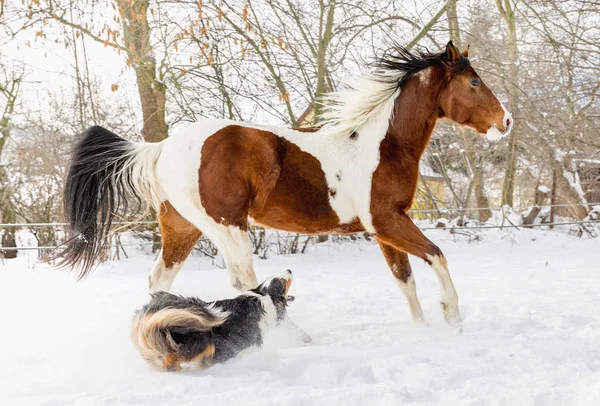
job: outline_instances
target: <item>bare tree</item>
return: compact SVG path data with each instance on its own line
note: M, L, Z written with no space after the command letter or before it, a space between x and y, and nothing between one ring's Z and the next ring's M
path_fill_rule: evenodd
M512 111L516 114L519 108L519 104L518 61L517 28L514 7L511 0L495 0L499 13L506 23L507 36L506 37L507 60L508 66L506 73L506 79L509 89L508 94L509 98L508 109ZM509 136L508 145L508 153L502 193L502 205L506 204L512 207L514 204L513 200L516 171L516 167L518 150L517 149L520 124L514 127ZM517 116L515 122L518 123L521 117Z
M6 149L7 143L11 140L12 122L12 118L15 113L19 92L24 76L24 72L21 68L8 67L0 63L0 71L4 73L0 80L0 100L4 106L1 112L0 121L0 160L6 161ZM13 197L13 189L4 163L0 163L0 210L2 223L15 223L15 215ZM3 229L1 241L3 247L16 247L15 228ZM18 252L14 250L1 251L5 258L15 258Z
M154 53L149 17L149 0L117 0L107 3L117 12L109 25L110 18L101 18L104 24L99 23L94 17L100 14L109 14L110 8L105 4L94 5L92 14L85 3L75 2L71 0L47 0L31 3L27 16L31 19L37 18L38 24L43 28L48 22L53 20L66 27L76 30L77 33L127 55L127 65L132 67L135 73L143 119L141 132L146 142L157 142L167 138L168 127L166 123L165 105L166 101L166 89Z

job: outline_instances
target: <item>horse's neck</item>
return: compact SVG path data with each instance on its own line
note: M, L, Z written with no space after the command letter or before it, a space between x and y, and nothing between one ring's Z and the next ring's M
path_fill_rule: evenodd
M441 85L437 86L431 86L431 84L423 83L420 77L415 77L408 82L402 90L396 102L395 111L386 136L391 138L395 144L399 145L399 150L404 155L419 160L428 144L437 120L439 108L437 102L437 96Z

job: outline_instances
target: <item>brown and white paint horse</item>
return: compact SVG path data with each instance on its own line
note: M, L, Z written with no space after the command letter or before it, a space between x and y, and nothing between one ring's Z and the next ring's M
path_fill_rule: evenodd
M65 265L79 267L81 277L90 271L110 230L117 211L125 212L127 197L158 207L163 248L149 277L150 291L168 290L201 235L208 237L222 253L234 287L244 291L257 286L247 228L250 223L290 232L316 234L369 232L373 234L408 301L412 317L418 323L423 317L407 253L422 258L433 268L441 284L442 309L448 323L460 322L458 297L441 250L424 236L407 215L417 188L419 162L438 119L445 118L495 138L507 134L512 124L510 115L470 65L466 51L461 54L450 41L442 53L412 53L400 47L378 59L373 72L362 78L352 90L330 95L326 102L325 125L305 131L221 120L202 121L189 126L183 133L156 144L130 142L100 127L87 129L75 150L65 189L66 214L73 236L59 255Z

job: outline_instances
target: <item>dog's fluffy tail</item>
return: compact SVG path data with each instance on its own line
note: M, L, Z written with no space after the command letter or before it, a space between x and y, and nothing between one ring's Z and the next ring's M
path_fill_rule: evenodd
M191 333L208 331L224 322L230 314L209 308L195 308L185 309L167 307L151 313L145 309L138 311L134 317L132 329L132 340L144 358L161 368L166 356L170 354L177 354L179 346L172 337L172 333L184 335Z

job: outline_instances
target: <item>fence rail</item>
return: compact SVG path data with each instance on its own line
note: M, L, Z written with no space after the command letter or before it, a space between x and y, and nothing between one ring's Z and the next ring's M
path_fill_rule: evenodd
M408 214L415 213L437 213L460 212L474 212L484 210L500 212L504 212L504 207L494 208L490 207L476 208L461 208L441 207L438 209L415 209L409 210ZM52 223L0 223L0 228L16 228L21 227L25 228L50 227L61 227L68 226L68 223L62 222L54 222ZM142 220L144 221L122 222L114 222L113 225L145 225L158 224L158 221L148 220ZM530 206L527 208L535 207L539 207L543 208L548 207L584 207L584 204L556 204L552 205L542 205ZM587 203L586 205L590 207L596 206L600 206L600 202L596 203Z
M434 230L447 230L464 231L482 229L532 228L545 227L592 224L600 224L600 220L584 220L578 221L547 223L520 225L511 224L501 225L487 225L461 226L438 226L418 227L421 231ZM6 224L0 224L0 228L15 227L40 227L65 226L67 223L24 223L22 224L8 223ZM38 250L42 251L59 249L63 246L15 247L0 247L0 251L17 251ZM113 245L106 248L151 246L157 244L153 242L141 242L139 243L133 243ZM278 235L277 239L286 239L302 237L306 238L317 237L317 235L311 234L295 234L291 233L288 235ZM142 222L122 223L131 225L150 224L155 224L158 222L150 221L140 221ZM202 238L198 242L211 241L208 239Z
M68 223L0 223L0 228L8 228L27 227L31 228L44 227L61 227L68 226ZM147 220L147 221L120 222L113 222L112 225L134 225L155 224L159 223L156 221Z
M412 213L438 213L443 212L473 212L482 210L493 211L503 211L505 207L494 208L490 207L470 208L453 208L441 207L438 209L419 209L409 210L409 214ZM555 204L527 206L526 208L538 207L543 208L550 208L554 207L558 208L563 207L581 207L585 208L585 206L591 207L595 206L600 205L600 203L588 203L586 204ZM513 211L518 212L514 208ZM525 209L519 210L521 211Z

